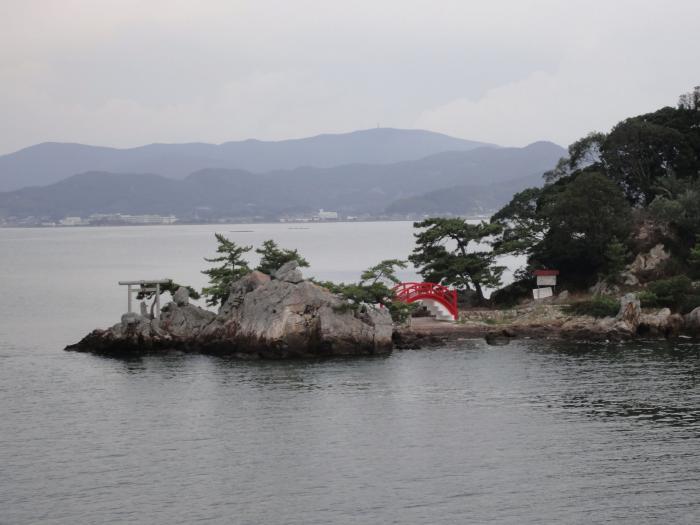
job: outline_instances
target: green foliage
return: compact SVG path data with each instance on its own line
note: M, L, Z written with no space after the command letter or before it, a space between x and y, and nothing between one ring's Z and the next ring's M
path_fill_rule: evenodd
M607 138L606 134L599 132L591 132L586 136L576 141L568 147L569 154L568 165L571 172L578 170L597 163L600 159L602 147Z
M493 244L495 251L500 254L529 255L536 244L542 241L547 230L547 222L545 217L539 213L539 203L544 191L540 188L529 188L514 195L510 202L491 217L491 222L498 224L501 228L501 233L495 240Z
M690 249L690 254L688 259L688 263L690 268L691 274L695 277L700 277L700 235L697 236L697 241L694 247Z
M613 237L608 244L605 251L605 278L608 283L615 284L620 284L621 280L621 274L624 270L629 259L630 254L626 245L618 240L616 237Z
M222 234L216 233L215 236L218 244L216 252L222 255L212 258L204 258L206 262L218 263L222 263L219 265L201 272L209 277L210 286L203 288L202 293L206 298L207 305L214 306L221 304L226 300L230 292L231 284L250 272L247 261L243 259L243 255L251 250L252 246L240 246L228 239Z
M618 274L620 261L625 258L623 246L629 238L631 230L631 209L617 185L602 174L586 168L558 180L542 189L532 188L516 194L510 202L492 217L492 222L501 226L502 231L493 244L496 252L528 256L529 266L541 266L559 269L564 281L576 286L584 286L595 280L600 273Z
M160 295L167 292L172 295L179 289L177 288L183 287L187 289L189 293L189 297L195 300L201 299L201 296L197 290L192 287L188 285L182 285L175 282L169 279L169 282L164 284L160 284ZM155 292L151 292L139 291L136 296L137 300L151 299L155 294Z
M693 90L684 94L680 95L678 103L678 109L692 111L696 111L700 110L700 86L695 86Z
M343 297L350 304L346 307L355 308L376 307L377 305L388 309L393 321L401 323L407 320L415 309L415 305L410 305L394 300L394 293L387 284L396 284L400 282L396 275L396 270L406 268L407 262L396 259L382 261L366 270L362 273L360 282L349 284L317 281L316 283Z
M369 281L372 285L379 282L390 283L395 285L401 283L400 279L396 275L397 269L405 269L407 266L407 262L399 259L387 259L389 260L384 260L364 271L361 275L361 283L363 284Z
M479 244L484 242L490 237L500 233L503 227L496 222L488 223L470 224L460 218L430 218L420 222L414 223L414 227L423 230L416 234L416 247L409 259L418 269L419 274L427 281L454 286L461 290L475 290L479 301L484 302L483 287L498 288L504 267L495 265L496 251L483 249Z
M690 294L685 297L681 303L678 311L682 314L686 314L691 312L696 308L700 307L700 290L696 293Z
M267 240L263 242L262 247L255 250L261 257L259 264L255 269L267 274L271 274L288 262L295 259L300 267L308 267L309 263L298 252L298 250L282 249L272 240Z
M602 145L607 138L606 134L599 132L591 132L586 136L572 143L568 148L568 152L569 156L561 158L553 169L544 173L543 177L548 184L553 183L578 171L593 165L599 166Z
M598 318L607 317L612 317L616 316L620 308L620 303L617 299L607 296L597 296L592 299L578 302L565 306L563 310L572 315L579 316L590 316Z
M653 307L657 308L666 307L683 314L687 313L700 306L700 289L693 287L692 281L685 276L677 276L672 278L652 282L648 284L648 289L641 292L638 296L643 307Z
M694 180L688 181L675 178L669 178L658 188L665 194L657 196L649 206L649 210L656 219L667 223L673 228L681 241L680 252L684 255L688 255L700 232L700 182Z
M651 282L647 286L647 291L651 294L656 297L655 306L662 307L668 307L675 311L680 310L682 306L688 302L688 297L696 294L697 292L693 287L691 279L683 274L669 278Z
M618 187L603 175L596 172L581 172L567 181L561 181L561 187L550 190L541 203L539 212L549 225L542 242L533 247L532 264L559 269L562 273L563 278L577 285L585 286L595 279L607 264L606 251L613 239L628 239L631 231L631 209Z
M700 111L698 107L700 86L681 97L678 108L665 107L655 112L621 121L609 134L592 133L569 146L569 156L560 160L555 168L544 175L547 184L542 188L531 188L519 193L491 219L502 227L502 233L493 244L497 253L527 254L529 267L540 266L560 269L562 281L574 287L589 286L600 275L615 282L628 258L626 248L631 245L632 214L652 216L663 228L670 225L669 245L681 263L690 265L694 276L700 272L700 246L695 246L700 229Z
M682 133L674 129L638 118L631 118L620 123L613 128L602 148L602 156L609 173L621 186L631 203L649 204L655 196L654 187L658 180L674 172L674 168L684 164L686 155L693 155Z
M656 294L648 290L643 290L636 295L640 301L641 307L645 308L659 307L659 300Z
M556 182L558 180L571 174L569 159L568 157L561 157L558 161L555 167L551 170L546 171L543 175L546 183L549 184Z
M517 280L510 284L493 292L490 297L491 303L498 307L506 308L515 306L525 299L532 297L532 290L535 286L535 280L532 278Z

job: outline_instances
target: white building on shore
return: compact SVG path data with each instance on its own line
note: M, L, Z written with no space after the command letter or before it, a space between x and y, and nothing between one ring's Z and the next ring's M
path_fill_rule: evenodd
M338 212L332 211L327 211L323 209L320 209L316 217L315 218L322 221L325 220L338 220L339 216L338 217Z

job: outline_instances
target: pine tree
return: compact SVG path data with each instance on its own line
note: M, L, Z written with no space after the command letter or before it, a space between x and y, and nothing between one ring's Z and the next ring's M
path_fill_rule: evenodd
M308 261L301 256L296 249L292 250L279 248L277 244L272 240L263 241L262 247L255 250L261 257L259 264L256 269L257 270L267 274L272 274L287 262L295 260L300 267L309 267Z
M629 257L629 252L626 246L615 237L613 237L606 247L605 254L605 280L611 284L619 284L621 279L621 275L626 266L626 263Z
M414 227L423 230L416 234L416 247L409 259L417 268L421 276L427 281L454 286L462 290L474 289L479 302L484 302L483 287L497 288L500 284L500 278L505 267L495 265L496 252L481 248L488 238L500 233L502 228L499 224L482 222L478 224L471 224L460 218L429 218L421 222L414 223Z
M216 252L222 255L212 258L204 258L206 262L219 263L223 263L220 265L201 272L209 277L210 286L203 288L202 293L206 298L207 305L214 306L221 304L227 299L230 292L231 284L250 272L247 261L243 259L243 255L252 249L252 246L239 246L234 242L228 239L222 234L216 233L215 236L218 244Z

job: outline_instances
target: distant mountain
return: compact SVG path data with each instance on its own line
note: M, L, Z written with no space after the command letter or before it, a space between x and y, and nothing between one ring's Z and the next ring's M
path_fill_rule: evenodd
M90 172L74 176L46 187L33 187L0 194L0 216L44 216L56 218L72 215L84 217L93 213L145 213L174 214L180 217L229 217L278 216L282 214L310 212L323 208L338 211L344 214L381 214L388 210L403 213L423 209L409 203L417 198L438 200L438 213L440 200L429 192L440 190L453 193L450 209L465 213L481 211L506 199L524 184L512 182L523 179L537 183L544 171L551 168L566 151L553 143L539 142L523 148L480 148L469 151L441 153L417 160L384 165L355 164L330 168L300 168L259 174L243 170L209 169L196 172L180 181L153 174L121 174ZM443 189L466 186L474 189L457 191Z
M449 214L456 215L488 213L501 207L509 201L513 194L529 187L540 186L542 182L542 174L533 174L533 175L516 179L509 181L486 185L466 185L449 187L406 198L398 199L385 208L388 215L441 215Z
M130 173L150 173L180 179L195 171L210 168L239 169L255 172L292 169L305 166L325 168L355 163L370 164L388 164L408 160L414 160L445 151L468 151L488 144L460 139L428 131L379 128L340 134L326 134L308 138L270 142L255 140L223 143L219 145L200 143L178 144L153 144L135 148L121 149L65 143L42 143L0 157L0 191L7 191L29 186L41 186L53 183L75 174L91 171Z

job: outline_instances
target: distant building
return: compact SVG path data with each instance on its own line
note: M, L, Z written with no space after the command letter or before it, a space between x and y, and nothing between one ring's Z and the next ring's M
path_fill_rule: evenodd
M172 224L176 222L177 218L172 215L167 216L155 215L121 215L121 220L128 224Z
M69 217L65 217L59 221L59 224L63 226L78 226L87 224L89 223L78 216L71 216Z
M337 220L338 218L338 213L334 211L326 211L322 209L320 209L318 214L317 216L318 220Z
M164 216L151 214L139 215L117 214L94 214L89 217L90 224L138 224L142 225L147 224L173 224L178 220L174 215Z

